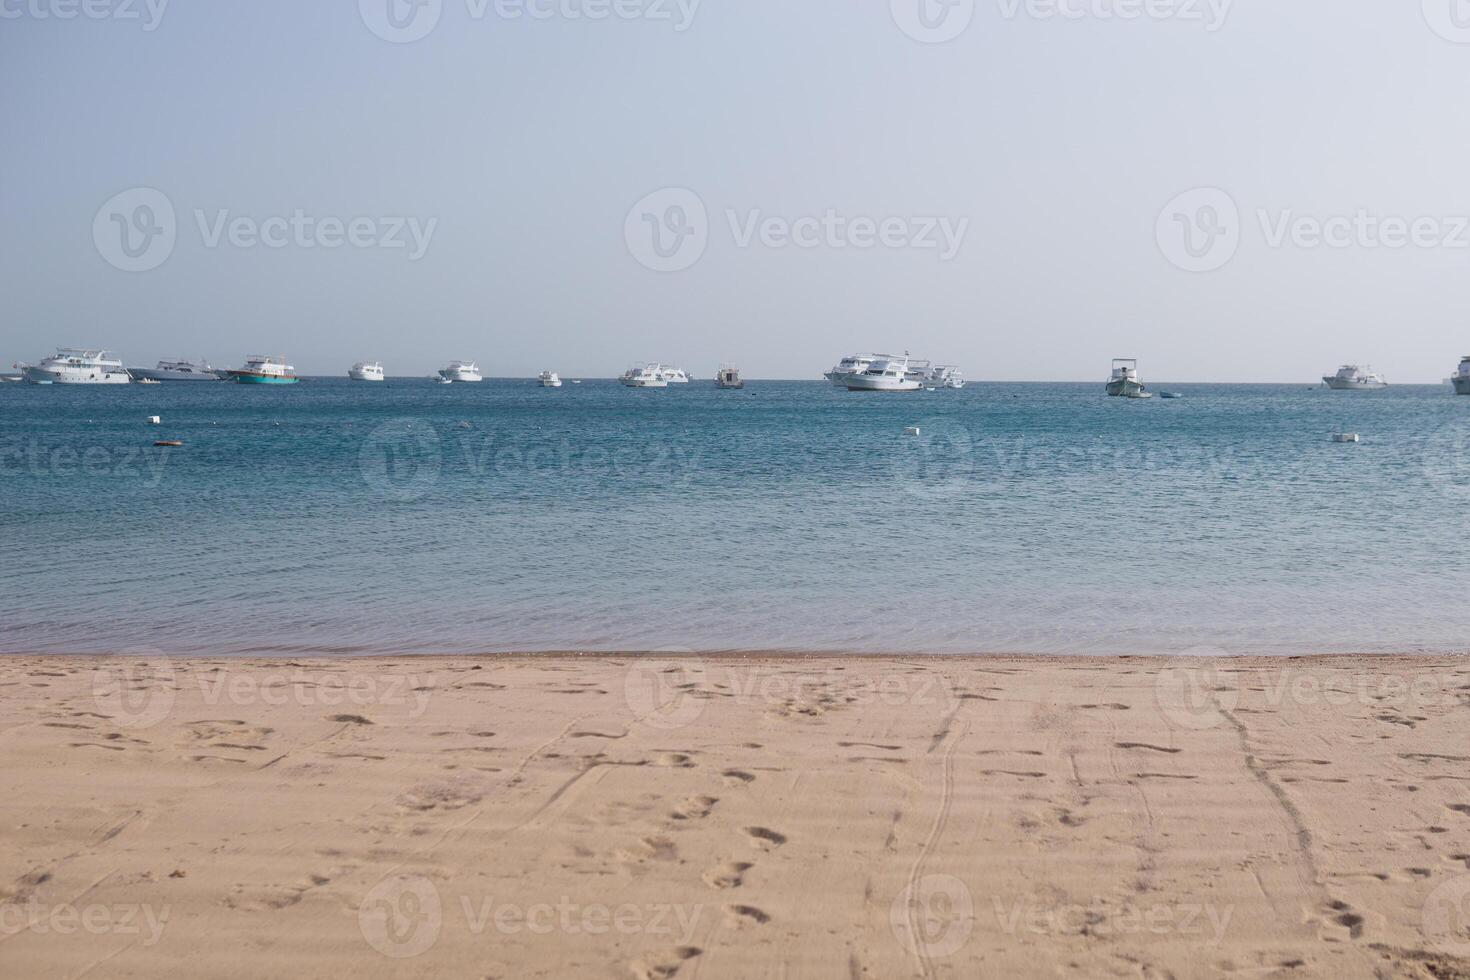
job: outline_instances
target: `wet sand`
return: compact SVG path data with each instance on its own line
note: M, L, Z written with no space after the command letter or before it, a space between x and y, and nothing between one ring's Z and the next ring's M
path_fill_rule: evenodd
M1191 660L1100 658L778 656L686 658L601 655L297 661L10 656L0 663L0 975L19 977L373 977L846 978L1018 976L1470 977L1470 659L1400 657Z

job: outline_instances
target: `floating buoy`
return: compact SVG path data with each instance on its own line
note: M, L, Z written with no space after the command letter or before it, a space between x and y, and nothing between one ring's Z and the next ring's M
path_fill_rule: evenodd
M153 415L146 418L149 424L157 425L161 423L161 417L157 415Z
M1361 439L1360 435L1356 433L1338 433L1333 435L1333 441L1336 443L1359 443Z
M154 447L181 447L184 442L177 440L159 440L154 442Z
M907 436L918 436L922 433L920 427L916 426L909 426L904 429L904 434Z

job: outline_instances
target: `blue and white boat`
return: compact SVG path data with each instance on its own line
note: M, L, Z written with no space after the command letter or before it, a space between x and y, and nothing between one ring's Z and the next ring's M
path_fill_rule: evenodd
M227 372L229 379L242 384L293 384L299 380L295 373L294 367L284 362L284 358L274 359L267 356L253 355L248 357L245 367L238 369L232 369Z

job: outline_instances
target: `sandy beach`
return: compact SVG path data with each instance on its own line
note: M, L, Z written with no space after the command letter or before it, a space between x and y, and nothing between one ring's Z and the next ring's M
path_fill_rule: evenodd
M657 654L295 661L12 656L0 663L0 828L0 973L8 977L748 977L1205 976L1470 977L1470 663L1456 658L1350 657L1303 659L672 657Z

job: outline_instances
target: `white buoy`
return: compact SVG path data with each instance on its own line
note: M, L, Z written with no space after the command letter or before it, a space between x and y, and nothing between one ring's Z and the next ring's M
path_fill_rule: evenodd
M148 417L148 423L156 425L161 424L161 417L157 415L153 415Z
M1361 439L1360 435L1356 433L1338 433L1333 435L1333 441L1337 443L1359 443Z
M920 427L916 426L909 426L904 429L904 434L908 436L918 436L922 433Z

